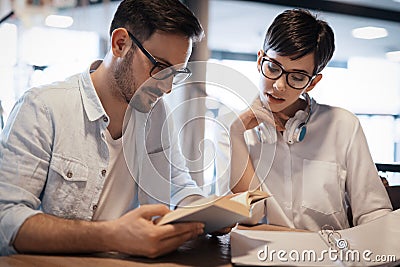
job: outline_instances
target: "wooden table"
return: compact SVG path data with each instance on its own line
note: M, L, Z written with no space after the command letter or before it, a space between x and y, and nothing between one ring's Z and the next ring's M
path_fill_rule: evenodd
M167 255L154 259L150 259L139 257L134 257L118 254L106 253L91 255L58 256L42 255L13 255L0 257L0 267L30 267L34 266L41 267L69 267L73 266L94 267L111 267L150 266L205 266L209 267L224 266L232 266L231 262L229 238L229 234L219 237L203 236L195 240L187 242L176 251Z

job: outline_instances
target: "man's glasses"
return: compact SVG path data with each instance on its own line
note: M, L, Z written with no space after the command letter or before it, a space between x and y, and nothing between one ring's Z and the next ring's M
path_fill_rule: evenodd
M192 75L191 71L186 67L182 69L176 70L170 65L157 61L143 46L129 31L127 31L129 36L142 52L151 62L154 65L150 71L150 77L151 77L157 80L163 80L173 76L173 84L177 84L183 82Z
M288 85L292 88L297 90L301 90L307 87L316 76L311 76L303 72L297 71L290 72L285 70L279 63L272 60L264 56L261 61L261 71L264 76L269 79L276 80L280 78L284 73L286 76L286 81Z

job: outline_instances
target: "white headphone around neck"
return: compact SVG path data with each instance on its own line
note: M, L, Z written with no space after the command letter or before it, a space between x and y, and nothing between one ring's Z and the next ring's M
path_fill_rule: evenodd
M285 127L286 129L283 133L283 139L289 144L293 144L297 142L301 142L304 138L306 134L307 128L306 126L309 120L313 110L313 102L310 96L306 93L304 93L303 96L307 102L307 106L306 110L298 110L295 115L286 122ZM277 135L275 126L268 124L262 123L255 128L257 136L260 142L263 143L268 142L266 143L272 144L277 141Z

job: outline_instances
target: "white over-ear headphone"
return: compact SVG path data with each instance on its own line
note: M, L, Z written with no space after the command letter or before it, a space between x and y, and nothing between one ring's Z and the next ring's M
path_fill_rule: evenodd
M306 92L303 95L307 103L307 107L305 111L301 110L297 111L295 115L286 122L285 127L286 129L283 133L283 139L289 144L293 144L296 142L300 142L304 139L307 130L306 126L309 120L313 110L313 102L310 96ZM267 123L262 123L256 127L256 133L258 138L261 143L265 143L266 142L270 144L275 143L277 140L276 127Z
M283 137L285 141L289 144L292 144L296 142L300 142L304 139L307 130L306 125L308 122L312 113L312 101L310 97L307 93L302 94L307 102L307 106L306 111L300 110L296 112L295 116L291 118L286 122L285 126L286 130L283 133Z

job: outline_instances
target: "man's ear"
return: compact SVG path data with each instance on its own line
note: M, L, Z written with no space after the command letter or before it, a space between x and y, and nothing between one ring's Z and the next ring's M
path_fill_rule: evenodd
M131 47L132 43L131 39L130 38L126 29L122 28L117 28L112 32L111 39L111 49L115 57L124 57Z
M312 80L311 84L307 87L305 91L308 92L312 90L322 78L324 76L321 74L317 74L315 78Z
M261 66L261 62L263 55L264 57L264 52L262 49L258 51L257 56L257 68L260 73Z

